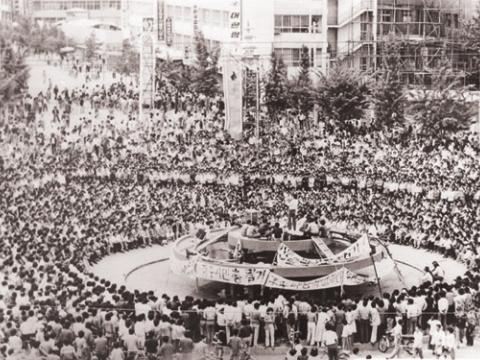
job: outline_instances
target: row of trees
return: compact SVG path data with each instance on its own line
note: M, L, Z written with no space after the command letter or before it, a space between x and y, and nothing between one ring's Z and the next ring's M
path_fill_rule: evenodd
M287 110L294 110L308 117L316 104L323 118L334 120L341 128L350 120L365 118L367 109L374 109L374 126L381 128L403 127L407 125L417 126L420 134L430 135L447 133L465 129L471 125L472 109L465 99L469 88L464 86L462 79L454 70L446 57L441 58L436 68L431 70L431 85L423 84L410 91L406 88L403 81L401 51L403 45L401 41L392 37L386 40L383 45L377 72L370 75L340 64L335 65L325 74L321 74L317 85L312 85L309 55L309 48L303 47L301 54L300 69L298 75L290 81L287 76L287 69L282 59L272 53L271 66L266 78L264 100L270 119L275 120Z
M28 68L25 62L25 55L26 51L24 47L18 43L15 38L16 34L8 27L0 26L0 109L3 109L16 100L27 90L29 74Z
M26 17L19 17L16 21L12 30L13 38L14 41L21 46L27 49L34 54L51 53L58 53L63 47L67 46L69 42L63 31L57 27L53 26L41 25L30 18Z

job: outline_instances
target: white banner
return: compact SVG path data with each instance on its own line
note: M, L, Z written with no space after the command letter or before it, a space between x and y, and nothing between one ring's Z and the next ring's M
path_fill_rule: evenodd
M277 266L281 266L298 267L300 266L309 267L328 264L328 261L324 259L311 259L305 258L299 255L292 250L286 245L283 243L277 248L276 261Z
M241 37L241 13L240 0L233 0L232 5L232 7L229 16L229 32L230 32L229 36L231 41L240 41Z
M224 57L223 66L223 82L224 92L225 114L225 122L224 127L234 139L238 140L242 138L243 124L242 81L242 69L241 62L230 54L226 54Z
M335 287L357 285L369 280L365 277L360 276L343 267L342 268L326 276L316 279L308 281L300 281L290 280L276 274L270 273L265 284L266 287L298 291L302 290L306 291L311 290L317 290Z
M230 266L226 266L216 263L210 263L203 261L201 261L196 263L196 269L195 276L199 278L215 281L223 282L242 285L262 285L264 284L269 273L269 266L252 268Z
M170 256L170 267L173 273L178 275L182 275L190 277L195 277L195 270L196 264L199 258L198 255L193 255L188 259L183 261L178 259L174 256Z
M321 238L312 238L312 240L318 251L324 255L327 259L330 259L335 257L335 255L331 250L325 243Z
M371 250L370 247L368 236L367 234L363 234L358 240L346 249L339 253L335 255L335 259L340 260L338 259L347 260L358 257L362 255L369 255Z

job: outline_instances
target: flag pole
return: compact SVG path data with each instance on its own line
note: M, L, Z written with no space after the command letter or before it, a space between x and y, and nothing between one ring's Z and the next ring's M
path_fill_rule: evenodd
M380 277L379 279L377 267L373 256L373 251L371 247L370 239L367 233L367 239L370 249L370 253L369 251L371 261L373 265L375 273L375 275L379 292L380 298L382 298L382 294L383 294L380 282Z

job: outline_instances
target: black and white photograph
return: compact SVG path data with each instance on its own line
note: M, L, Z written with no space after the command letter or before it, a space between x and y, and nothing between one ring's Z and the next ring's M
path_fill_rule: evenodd
M240 360L479 359L480 349L480 0L0 0L0 360Z

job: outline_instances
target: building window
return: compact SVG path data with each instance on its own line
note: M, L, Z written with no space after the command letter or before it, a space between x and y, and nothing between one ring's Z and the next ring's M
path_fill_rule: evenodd
M392 10L388 10L382 9L380 10L379 11L379 21L381 22L385 22L390 23L388 22L393 22L393 17Z
M210 17L210 10L208 9L203 9L202 12L202 22L205 24L209 24L211 20Z
M368 68L368 61L367 57L361 57L360 60L360 68L362 71L366 71Z
M312 23L311 32L312 33L321 33L322 31L322 16L320 15L313 15L312 18L311 25Z
M178 20L182 20L183 18L182 11L182 7L180 6L175 6L174 9L174 18Z
M212 25L216 26L220 26L222 21L222 18L221 11L217 10L213 10L212 13L211 18L212 16Z
M183 17L184 21L192 21L192 13L191 8L187 7L184 7L183 10Z
M281 57L286 65L289 66L298 67L300 64L300 48L277 48L274 50L277 57Z
M315 66L318 67L322 67L322 48L316 48L315 57Z
M223 11L223 27L228 28L230 26L229 13L228 11Z
M292 33L290 32L297 33L309 33L309 15L275 15L275 33Z

